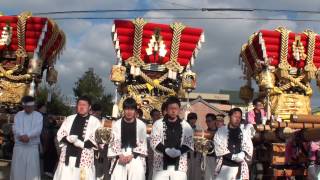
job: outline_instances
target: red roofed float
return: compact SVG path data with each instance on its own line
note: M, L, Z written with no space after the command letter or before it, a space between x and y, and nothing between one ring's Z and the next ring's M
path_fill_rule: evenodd
M149 23L140 17L132 21L124 20L115 20L112 31L112 38L114 45L117 58L117 64L112 67L111 79L117 86L121 97L119 104L127 97L134 97L143 111L143 114L146 119L150 119L149 112L154 108L160 110L162 102L170 95L174 95L183 96L196 88L196 75L192 70L195 59L204 40L203 30L198 28L193 28L177 22L169 25ZM118 117L118 106L114 106L113 117Z
M65 36L54 21L45 17L32 17L32 12L24 12L16 16L6 16L2 14L0 16L0 92L0 103L6 105L14 105L20 103L21 98L25 95L35 95L37 84L41 81L43 73L46 69L47 75L47 82L51 85L57 81L57 72L54 68L54 64L61 53L65 43Z
M307 30L301 33L294 33L282 27L273 30L262 30L250 36L248 43L243 45L240 54L244 67L244 72L249 83L241 89L241 96L248 102L252 96L252 92L250 80L252 78L256 81L259 86L259 96L268 98L269 102L268 106L270 111L269 115L273 115L277 118L285 121L290 119L290 115L306 115L311 114L310 98L312 95L312 89L310 83L312 79L317 79L320 83L320 75L319 71L320 65L320 36L311 30Z
M256 142L255 151L256 156L254 162L252 170L255 175L253 179L260 177L306 176L309 159L308 152L310 154L314 153L310 148L310 141L320 141L320 118L311 114L311 104L310 102L313 91L311 86L311 82L314 78L320 86L320 36L311 30L306 30L299 33L292 32L284 27L280 27L274 30L261 30L250 36L248 42L243 45L240 54L242 61L242 66L248 83L240 89L240 97L247 102L251 101L253 94L253 89L251 86L251 79L254 79L259 87L259 97L264 100L266 109L268 110L267 116L268 120L266 124L257 125L254 140ZM262 174L255 174L258 169Z

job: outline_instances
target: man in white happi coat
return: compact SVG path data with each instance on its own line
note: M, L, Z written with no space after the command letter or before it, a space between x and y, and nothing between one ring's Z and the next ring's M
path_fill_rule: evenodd
M145 180L146 164L145 159L147 155L147 142L146 125L141 120L136 118L137 105L136 101L132 98L127 98L123 103L124 116L112 124L112 134L113 138L109 144L108 153L108 157L112 159L110 171L111 176L111 180Z
M189 124L185 121L179 118L180 108L181 105L179 99L175 97L169 97L166 103L166 114L163 119L156 121L153 126L151 136L151 146L154 151L153 174L153 180L186 180L187 176L186 172L188 167L187 152L193 149L193 131Z
M57 138L59 142L61 148L61 152L58 166L54 176L54 180L66 180L70 179L79 180L94 180L96 179L94 163L94 149L97 149L97 145L95 139L95 132L101 125L100 121L95 117L89 114L91 106L91 100L85 96L81 97L77 100L77 114L72 115L66 118L62 124L57 134Z
M229 124L218 129L218 130L214 137L214 143L215 151L217 158L217 164L216 171L217 175L216 180L226 180L243 179L241 180L249 179L249 170L247 162L251 161L253 150L253 145L251 139L250 133L242 128L240 128L240 124L242 115L242 111L238 107L230 110L229 114L230 120Z
M29 96L22 97L22 103L24 110L17 113L14 119L13 130L15 142L13 153L11 168L10 180L41 180L40 170L39 153L40 135L42 130L43 124L43 119L42 115L38 112L34 111L35 102L33 97Z

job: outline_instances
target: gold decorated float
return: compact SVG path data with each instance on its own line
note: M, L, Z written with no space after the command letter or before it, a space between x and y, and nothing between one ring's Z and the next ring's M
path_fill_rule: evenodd
M310 141L320 141L320 118L311 114L311 99L313 92L311 85L311 80L316 80L319 87L320 81L320 36L315 32L309 29L299 33L292 32L284 27L280 27L273 30L261 30L255 33L250 36L248 42L243 45L240 52L241 62L247 84L240 88L240 97L247 102L251 101L253 96L252 79L256 82L259 88L259 98L263 100L267 111L268 124L256 125L257 132L254 138L255 146L255 157L253 161L253 169L254 179L260 179L268 177L276 178L286 176L307 176L306 170L308 159L308 154L303 152L307 151L310 146Z
M120 93L120 100L116 98L116 103L113 110L113 117L118 117L122 110L121 105L124 99L128 97L132 97L136 99L140 108L143 112L144 119L149 120L151 119L149 114L152 109L156 109L160 110L162 104L168 96L172 95L182 97L196 88L196 75L192 70L194 62L202 43L204 40L203 30L189 27L181 23L176 22L169 25L150 23L140 17L132 21L124 20L115 20L112 31L112 37L118 62L112 67L111 74L111 80L117 87L116 97Z
M48 18L42 17L34 17L31 12L24 12L16 16L6 16L2 14L0 16L0 104L3 106L8 106L13 107L19 104L21 99L25 95L35 96L37 86L41 81L45 70L46 72L46 80L51 85L57 81L57 72L54 68L54 64L61 53L65 43L65 35L54 21Z

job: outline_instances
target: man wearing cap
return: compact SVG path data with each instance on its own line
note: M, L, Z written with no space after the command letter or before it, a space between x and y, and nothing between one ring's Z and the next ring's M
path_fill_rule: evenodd
M40 170L39 153L40 135L42 130L43 119L42 115L38 112L34 111L35 102L33 97L29 96L22 97L23 110L17 113L14 118L13 130L15 142L13 153L10 180L41 180Z
M83 96L78 99L76 108L77 114L72 115L66 118L58 131L57 136L61 150L60 158L58 166L54 176L54 180L94 180L96 179L95 169L94 162L94 152L97 148L97 144L95 138L95 132L101 125L100 121L89 113L91 108L91 101L89 97Z

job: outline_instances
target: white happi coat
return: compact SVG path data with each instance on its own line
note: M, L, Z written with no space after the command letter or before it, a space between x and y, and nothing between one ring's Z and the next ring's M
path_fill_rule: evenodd
M165 135L164 120L162 119L155 122L152 128L151 139L151 146L154 151L153 168L153 172L159 171L163 171L163 154L154 149L159 145L157 144L163 143L164 145ZM193 135L193 131L191 127L186 121L182 120L181 122L182 130L181 142L181 146L184 145L188 147L192 150L194 149ZM187 158L187 153L185 153L180 156L180 158L178 167L178 171L187 172L188 167Z
M123 154L125 150L121 148L121 123L124 119L120 119L112 124L112 133L113 137L109 144L108 153L108 158L112 158L110 171L109 172L111 175L111 180L145 180L146 163L145 158L148 155L147 150L147 141L146 126L140 119L136 119L136 147L132 149L132 153L138 153L139 155L135 158L132 159L129 163L124 166L118 163L118 157Z
M54 176L54 180L76 179L83 180L95 180L96 178L95 174L94 159L94 148L86 149L88 148L83 148L80 159L80 163L79 168L75 167L71 165L66 166L65 163L66 150L67 146L66 144L60 142L63 138L69 135L72 125L77 115L75 114L66 118L58 131L57 135L57 139L60 143L61 151L59 163L56 171ZM90 115L86 128L84 129L85 133L84 138L84 142L89 140L97 147L95 139L95 131L101 126L101 122L94 116Z
M42 130L43 124L43 119L42 115L38 112L34 111L30 114L27 114L23 111L21 111L16 114L14 119L13 130L15 142L13 153L10 180L41 180L40 170L39 153L40 135ZM30 139L28 143L24 143L18 140L18 136L27 135Z
M222 157L230 152L228 148L228 132L229 134L228 126L224 126L220 128L219 128L217 132L214 137L214 143L215 151L217 158L216 174L217 173L219 173L221 169L223 161ZM247 162L251 160L253 152L253 145L252 143L250 134L245 130L241 129L243 137L241 143L241 151L245 152L246 156L245 157L245 161L241 163L241 179L249 179L249 170Z

